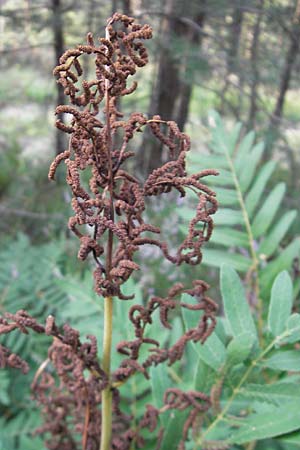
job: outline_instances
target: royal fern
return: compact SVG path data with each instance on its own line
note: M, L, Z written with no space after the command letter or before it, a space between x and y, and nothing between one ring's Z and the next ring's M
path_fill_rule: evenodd
M218 114L213 112L210 118L211 126L211 139L210 150L207 154L192 152L189 162L194 167L216 167L221 174L213 179L213 183L219 203L219 209L215 216L215 227L213 235L203 255L203 261L206 265L219 267L223 263L229 264L241 273L248 273L249 278L258 272L262 298L266 296L277 274L281 271L291 267L294 259L298 258L300 254L300 238L295 238L285 247L282 243L295 219L297 214L296 210L287 211L284 207L285 183L279 183L269 189L270 180L276 166L274 161L262 162L264 147L263 142L255 143L255 134L252 130L242 138L242 126L239 122L231 130L227 130ZM178 211L183 221L189 220L193 212L187 208L183 207Z

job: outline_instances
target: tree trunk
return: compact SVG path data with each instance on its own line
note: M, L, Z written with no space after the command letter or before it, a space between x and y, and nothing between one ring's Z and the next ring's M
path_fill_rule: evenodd
M238 1L235 6L234 10L232 14L232 21L230 29L230 34L229 47L227 59L227 66L228 74L232 73L236 73L238 71L239 63L239 57L240 39L242 31L243 19L244 18L243 13L242 5L240 1Z
M177 107L176 121L180 129L183 130L187 121L188 117L190 101L191 99L194 81L194 72L189 70L189 63L190 59L189 54L190 48L201 48L202 36L196 29L191 27L188 29L182 29L182 35L186 37L187 51L187 56L183 60L179 97ZM192 18L194 22L198 27L203 28L206 16L205 9L206 0L202 0L198 6L202 8L202 11L196 11Z
M187 119L190 100L192 92L193 76L189 71L190 61L190 54L191 45L200 45L201 41L201 34L198 29L203 26L205 18L205 14L202 9L207 1L203 0L192 7L187 1L179 2L175 0L166 0L165 5L164 14L161 25L161 31L160 52L158 58L158 70L151 97L149 112L149 117L157 113L165 120L173 120L177 121L180 129L183 129ZM150 132L145 132L140 152L139 161L139 170L144 173L148 173L162 164L164 160L163 147L161 143L157 142ZM180 39L185 39L186 47L186 51L178 55L174 43Z
M131 0L122 0L122 9L124 14L128 16L131 16L132 14L131 4Z
M172 37L176 32L175 19L176 13L175 6L176 0L168 0L165 2L164 15L161 25L161 29L160 52L158 58L158 73L152 90L152 94L150 102L149 115L150 117L158 113L162 119L169 120L173 119L173 114L179 90L179 83L178 63L172 53ZM150 172L155 168L161 165L163 160L162 149L162 144L156 140L147 129L144 134L143 140L138 159L139 169L142 173L146 173Z
M292 26L289 35L289 44L280 78L279 89L276 104L270 120L267 141L267 151L265 154L266 159L272 150L274 144L280 134L280 130L279 129L283 113L284 103L286 94L289 88L293 69L297 56L299 52L300 44L300 0L298 0L292 22Z
M230 74L239 74L239 84L241 84L241 74L239 70L240 62L239 58L240 46L240 42L242 33L244 14L241 1L240 0L235 3L234 8L232 12L232 22L230 26L229 33L229 42L227 54L226 69L226 74L224 78L224 84L222 89L220 93L221 103L219 110L220 113L223 114L226 108L226 94L230 88ZM240 112L238 107L238 111L234 111L235 116L239 116Z
M61 8L61 0L52 0L52 9L53 29L54 43L55 63L56 66L59 62L59 57L63 54L64 50L63 22ZM57 129L56 132L56 154L62 153L65 149L65 138L64 134L61 130ZM63 87L57 83L57 90L56 101L57 105L65 104L64 103L65 100ZM58 118L63 121L62 115L59 115Z
M111 12L112 16L116 11L117 13L118 7L118 0L112 0L111 7Z
M250 59L252 71L252 76L250 82L250 103L248 119L247 123L247 127L249 130L255 128L255 121L257 110L257 91L259 83L258 55L259 47L259 42L261 30L261 23L263 15L264 4L264 0L259 0L257 6L258 11L255 23L253 30L253 36L251 48L251 55Z
M296 29L292 34L291 39L288 51L286 57L285 62L281 76L279 89L279 93L277 99L276 105L271 119L271 123L275 124L279 123L282 117L284 102L286 94L289 88L293 68L299 49L300 27L298 23L297 31Z

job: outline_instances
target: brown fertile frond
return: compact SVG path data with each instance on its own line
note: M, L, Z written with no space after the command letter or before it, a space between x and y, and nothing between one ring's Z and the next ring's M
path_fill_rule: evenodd
M141 267L134 261L135 253L145 245L157 246L166 260L175 265L187 264L193 266L202 261L202 247L210 238L213 228L213 215L217 209L215 193L202 182L204 177L218 174L217 170L207 169L189 176L186 169L186 159L190 146L190 138L179 129L176 123L156 115L149 119L140 112L133 112L127 119L118 108L120 97L134 93L138 83L128 84L128 78L149 61L144 41L153 37L150 25L139 25L133 18L117 13L108 19L105 37L96 40L90 32L87 36L87 43L68 50L62 55L54 73L69 100L69 105L58 105L56 115L70 118L66 124L59 118L55 125L69 136L68 148L56 156L49 169L49 179L53 180L58 167L63 161L66 168L66 181L72 193L71 203L74 214L67 225L80 241L78 258L83 261L93 256L95 291L111 303L113 297L127 301L135 296L122 293L122 285ZM95 336L87 336L88 342L82 343L78 332L67 324L60 329L52 316L48 317L45 325L41 325L24 310L0 318L0 335L18 331L27 334L32 330L52 338L46 362L38 369L32 385L33 394L43 411L45 422L36 433L47 433L46 447L53 450L79 450L77 435L82 435L82 450L98 450L100 441L110 441L110 430L101 429L105 413L105 401L112 394L112 437L110 447L115 450L130 450L134 441L140 449L145 445L141 430L148 428L152 434L157 426L159 414L171 409L190 410L183 428L183 436L178 448L182 450L190 428L194 428L211 404L207 395L195 391L183 392L178 389L168 389L164 396L164 406L159 410L150 405L134 427L130 427L131 418L121 411L119 386L137 372L149 379L149 368L165 362L170 365L182 359L186 344L191 341L201 345L215 328L217 304L205 294L209 286L203 281L195 280L192 289L176 282L164 296L154 296L145 303L131 306L128 319L133 325L134 339L120 341L116 350L125 357L114 371L110 370L110 348L103 352L102 368L97 357L97 342ZM190 221L186 235L176 249L170 249L166 241L160 238L160 229L144 220L147 199L174 192L184 198L191 190L198 200L194 218ZM137 133L143 132L147 126L167 154L166 163L152 171L144 181L126 171L126 162L135 155L133 141ZM174 344L168 347L161 344L157 337L148 332L157 311L162 326L171 330L171 312L180 306L199 313L198 322L194 328L186 330ZM0 345L0 367L14 367L24 372L28 371L27 363L4 347ZM85 78L82 61L83 57L93 58L94 72L90 80ZM181 293L187 293L196 300L191 304L180 302ZM159 429L156 449L160 445L164 429ZM141 355L146 345L148 352L142 361ZM89 180L81 175L84 171L88 174ZM104 339L105 346L111 339Z
M91 417L87 435L87 447L96 450L99 443L99 430L101 419L99 408L101 400L101 392L106 386L108 382L106 375L99 365L97 354L97 342L95 336L87 335L88 341L82 344L78 332L67 324L60 329L56 324L53 316L48 316L45 325L40 324L23 309L14 314L6 313L4 317L0 317L0 334L7 334L17 329L28 335L29 330L54 337L48 352L48 358L59 380L59 386L56 382L55 375L45 370L38 372L32 385L33 396L42 408L45 424L36 430L37 434L51 433L51 439L46 441L47 448L54 450L79 449L76 443L75 434L82 434L86 407L88 405ZM0 344L0 367L11 367L19 369L26 374L29 369L28 364L17 355L12 353ZM74 416L70 422L70 415ZM84 372L89 371L89 376Z
M194 425L199 417L206 411L210 408L210 398L205 394L201 392L196 391L192 391L184 392L179 389L175 388L170 388L172 389L167 389L164 395L164 402L167 408L168 409L187 410L185 409L191 408L191 409L183 427L182 439L178 447L181 450L185 449L184 443L186 442L188 435L189 429L194 427Z
M7 348L4 346L0 345L0 368L2 369L8 367L9 367L21 370L23 374L24 374L28 373L29 369L29 367L26 361L22 360L23 359L19 356L13 353Z
M200 262L202 258L201 246L210 238L213 225L211 215L215 213L217 206L214 192L198 180L204 177L217 174L216 170L207 170L191 176L187 175L185 164L186 155L190 148L190 141L188 136L180 131L175 122L162 120L159 114L148 120L142 113L132 113L128 119L119 120L123 116L116 108L118 97L131 93L136 87L136 83L131 87L127 88L127 79L148 62L147 52L142 41L151 38L152 32L150 26L137 24L133 19L116 13L108 22L106 37L100 38L97 45L92 35L88 34L87 45L80 45L64 54L54 72L58 77L58 82L64 86L66 95L69 96L71 105L57 106L56 114L67 114L71 116L70 126L58 122L57 126L70 135L69 149L56 157L50 168L49 178L53 179L58 166L63 160L67 167L67 182L71 188L73 195L72 205L75 215L69 222L70 229L80 238L81 244L78 257L85 260L89 253L94 257L96 268L94 274L96 292L103 297L112 296L122 299L133 298L122 294L121 285L139 268L133 260L134 254L142 245L153 245L159 247L170 262L178 265L185 263L194 265ZM195 218L191 221L186 238L179 247L175 255L171 254L166 243L156 238L145 237L143 233L150 232L157 234L160 230L144 222L142 215L145 209L145 197L156 196L169 192L175 188L181 196L185 196L189 188L197 193L199 200ZM127 148L135 134L142 131L146 125L150 128L154 136L168 148L171 160L152 172L144 184L121 167L135 153ZM84 76L80 62L82 55L94 56L95 70L95 79L91 81L83 80L80 88L80 79ZM111 233L114 237L114 247L110 267L101 262L100 258L107 262L107 254L104 243ZM113 137L116 132L121 133L121 142L119 148L109 147L108 126ZM81 172L89 168L91 175L88 190L81 181ZM102 100L105 101L104 110L106 125L97 116ZM115 214L119 217L117 223L114 219ZM86 224L91 231L87 233Z

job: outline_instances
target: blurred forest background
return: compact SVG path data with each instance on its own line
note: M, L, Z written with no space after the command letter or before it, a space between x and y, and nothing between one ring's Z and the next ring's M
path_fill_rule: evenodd
M253 129L265 142L264 160L277 159L279 163L275 177L287 183L288 193L285 200L290 208L296 206L299 187L300 104L299 99L300 77L300 2L295 0L168 0L164 1L120 0L113 1L89 0L82 1L54 0L44 1L2 0L0 12L0 51L1 55L0 92L1 114L0 149L1 241L20 232L26 233L34 243L44 242L65 230L68 213L68 195L63 186L48 182L46 174L49 163L55 153L65 149L64 134L54 129L54 105L64 103L63 93L52 76L52 71L64 49L85 41L88 30L99 36L103 34L106 18L114 11L122 11L150 24L154 29L154 39L150 44L150 63L140 76L138 92L124 106L125 110L155 114L159 113L163 118L176 120L181 128L191 134L194 149L202 152L209 138L207 130L207 118L209 109L216 109L229 125L236 121L243 121L245 131ZM147 172L163 158L159 148L145 136L139 150L139 173Z
M138 75L139 87L134 95L122 100L122 109L126 112L138 111L151 115L159 113L163 119L174 120L192 137L192 150L196 156L190 160L190 169L196 172L220 160L207 157L214 124L208 113L215 109L222 118L225 129L232 129L237 122L243 122L242 136L249 136L239 168L249 167L253 178L245 184L245 192L258 173L262 197L269 199L270 215L266 207L254 227L257 231L249 250L239 234L243 220L226 207L231 204L231 193L223 189L219 199L221 211L219 221L224 228L216 228L215 247L200 268L195 268L197 278L209 279L213 287L212 296L218 297L217 269L225 256L244 275L249 268L248 260L258 247L261 235L276 219L278 213L285 218L280 224L280 239L271 233L257 264L264 268L278 254L285 254L280 270L292 268L294 279L299 275L299 239L300 223L295 211L299 209L300 165L300 0L113 0L0 0L0 214L0 312L25 308L34 316L43 317L52 312L61 320L70 320L84 331L87 324L90 333L99 333L96 321L91 324L90 317L98 312L99 306L92 289L92 276L88 265L76 262L77 242L68 234L67 221L71 214L70 195L62 169L55 184L47 180L48 167L55 154L65 150L66 142L62 132L55 129L54 106L64 103L64 96L51 73L64 50L85 42L85 36L90 30L96 36L103 36L106 19L115 11L123 12L151 25L154 30L154 39L148 43L150 64ZM165 293L171 281L196 276L177 272L160 264L160 253L145 249L143 267L137 279L144 292ZM156 216L158 224L167 231L168 238L177 242L186 211L174 196L174 202L161 202L150 205L150 214ZM137 143L138 161L134 169L141 178L165 158L163 151L146 135ZM28 393L14 392L10 380L1 374L1 382L0 405L6 419L15 416L25 404ZM19 339L17 345L26 347L29 357L37 363L42 360L41 342ZM258 150L247 159L247 149L261 141L265 143L264 151ZM82 313L82 301L90 302L91 308ZM30 449L30 441L22 441L22 448ZM229 237L228 229L234 227L237 233Z
M218 159L206 159L211 138L210 110L217 110L229 130L239 121L243 123L242 134L252 136L252 144L262 140L265 144L264 153L252 157L256 172L271 160L277 163L265 171L272 174L264 195L272 192L272 187L285 184L285 191L273 199L281 213L299 208L300 131L300 56L300 0L168 0L164 1L122 0L111 1L91 0L80 1L58 0L44 1L2 0L0 12L1 39L0 44L1 63L0 80L0 210L2 218L0 225L0 239L4 259L12 261L8 274L10 281L18 276L20 260L28 259L31 251L36 252L30 271L32 279L37 269L34 261L41 259L47 243L60 251L52 256L60 271L82 275L87 266L76 262L77 243L68 234L67 221L72 212L70 205L70 194L62 170L56 183L50 183L47 178L48 167L54 156L66 148L65 135L54 127L54 110L56 105L64 103L64 93L51 74L64 50L84 41L88 31L102 37L107 19L115 10L133 15L140 21L150 23L154 30L154 39L148 43L150 64L138 75L139 87L135 94L123 100L122 109L126 112L140 111L150 115L159 113L163 118L175 120L192 138L192 155L196 155L196 161L191 160L190 167L194 172L219 163ZM148 270L143 271L138 280L146 291L155 289L164 292L170 280L188 276L167 267L162 269L159 263L160 251L149 254L145 251ZM187 214L175 197L173 201L151 205L150 212L176 243L183 218L178 217L178 213ZM162 150L146 133L136 145L137 157L136 173L142 177L165 159ZM231 210L221 207L228 206L228 199L222 191L218 197L226 225L239 227L239 220L235 221ZM290 222L280 248L284 249L299 232L299 218ZM2 288L1 306L12 305L5 279ZM218 268L223 254L212 252L207 265ZM237 270L241 270L241 259L247 252L239 248L240 258L231 260ZM217 243L224 246L229 238L226 234L227 227L220 236L216 234ZM208 274L214 285L217 273L211 269ZM201 275L208 269L197 268ZM88 61L85 70L89 71ZM9 247L9 256L5 253Z
M82 277L88 266L76 262L77 244L67 230L68 217L72 214L69 190L65 183L65 173L62 167L57 181L50 183L47 178L48 168L54 156L64 150L67 144L63 133L55 128L54 106L65 102L63 91L51 73L65 49L84 43L89 30L96 36L103 36L107 17L116 11L135 16L140 22L150 23L154 30L154 39L147 43L150 63L137 76L139 86L134 95L124 99L121 108L126 113L138 111L151 115L159 113L163 119L174 120L192 137L190 169L195 172L207 167L219 167L219 159L207 158L212 138L212 122L209 118L210 110L217 110L229 131L238 121L243 124L241 136L250 136L249 155L242 162L259 182L258 170L262 170L264 197L269 193L276 212L266 210L267 218L262 218L262 222L272 222L279 214L299 208L300 132L300 0L178 0L154 1L132 0L74 0L2 0L0 12L0 66L0 210L2 218L0 225L0 241L4 259L12 262L2 286L0 305L13 307L8 287L20 272L19 263L25 258L30 266L30 279L37 270L35 261L42 259L46 247L58 249L53 256L53 267L62 272ZM231 256L231 242L227 232L229 227L240 230L243 220L229 209L232 193L217 189L220 209L214 236L218 245L229 247L229 252L215 253L208 244L204 257L204 265L196 269L199 276L208 277L215 287L218 272L213 270L220 265L225 255L238 271L248 267L244 260L251 252L238 240L232 243L238 244L237 255ZM145 268L137 279L145 291L165 292L171 280L196 276L160 265L160 253L145 249ZM158 225L167 231L168 238L176 245L187 213L184 204L174 197L174 201L164 201L150 205L150 215L155 215ZM135 147L138 154L135 172L142 178L165 159L163 150L145 133ZM290 215L276 251L286 248L294 236L299 234L300 222ZM264 141L264 151L251 156L251 145ZM28 254L37 252L32 262ZM87 60L85 69L88 74L90 67ZM262 255L261 264L267 262ZM278 195L271 194L273 187ZM226 228L217 229L220 224Z

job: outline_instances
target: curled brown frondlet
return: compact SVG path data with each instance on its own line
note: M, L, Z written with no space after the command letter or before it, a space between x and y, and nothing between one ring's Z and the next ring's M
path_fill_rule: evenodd
M83 261L91 256L93 261L95 290L99 296L127 300L135 296L122 293L122 286L140 267L134 260L136 252L145 245L154 246L160 249L164 258L171 264L179 266L185 264L193 266L202 262L202 246L209 240L213 229L213 215L218 209L214 191L202 183L204 177L218 174L214 169L207 169L190 176L186 169L186 157L190 147L190 138L179 129L176 123L156 115L150 118L136 111L126 118L119 109L119 98L135 91L137 83L128 83L128 78L149 61L144 41L152 37L151 26L137 24L133 18L116 13L108 21L105 38L95 39L89 32L86 44L66 51L53 71L71 104L56 107L56 127L69 135L69 148L55 157L50 167L49 179L53 180L58 167L63 161L66 168L66 181L72 193L71 205L75 214L69 219L68 228L80 239L78 258ZM144 415L131 427L132 418L121 411L121 399L118 387L134 374L140 373L146 378L151 377L149 368L165 362L169 365L181 360L188 342L203 343L215 328L217 304L206 294L209 284L197 279L189 289L181 283L175 283L164 296L154 296L142 304L132 305L129 310L129 322L133 327L133 338L119 342L116 350L124 358L111 374L102 368L110 365L98 360L97 343L95 336L87 336L88 341L82 344L78 331L65 324L61 330L51 315L43 326L23 310L0 319L0 334L7 334L17 329L24 334L31 330L52 337L52 342L48 352L49 364L38 371L32 387L34 396L44 412L45 423L36 432L47 433L46 447L53 450L78 450L77 433L82 436L84 450L98 450L102 420L101 391L108 391L112 398L112 448L116 450L129 450L134 440L139 448L144 446L142 430L147 427L152 433L157 427L159 414L172 409L188 411L179 448L183 449L189 430L194 429L210 406L210 399L204 394L194 391L184 392L178 389L168 389L164 396L164 405L160 410L148 404ZM158 197L173 192L185 198L191 190L198 200L194 216L188 225L186 235L176 249L171 249L161 237L161 229L144 221L147 197ZM132 141L136 134L144 131L146 127L163 146L168 160L160 167L152 171L144 181L129 173L125 165L134 155ZM159 341L159 336L151 336L151 326L158 318L163 328L172 329L172 311L181 307L199 314L195 327L187 330L169 347ZM15 367L25 373L28 369L27 363L4 347L0 345L0 367ZM93 57L95 72L92 79L84 79L82 57ZM192 303L179 302L183 292L195 298ZM159 429L156 449L162 439L164 429ZM69 123L64 122L64 116L68 116Z

